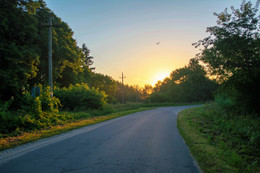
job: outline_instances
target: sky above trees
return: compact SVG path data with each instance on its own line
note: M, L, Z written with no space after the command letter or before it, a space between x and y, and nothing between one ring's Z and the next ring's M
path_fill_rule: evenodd
M131 85L154 84L168 75L174 70L188 64L190 58L196 57L194 55L200 51L196 49L191 45L209 34L205 32L207 27L215 25L217 18L213 15L214 11L218 13L231 6L238 8L242 1L238 0L200 0L196 1L190 0L142 0L144 1L134 0L129 1L113 0L109 1L105 0L97 0L93 1L87 0L46 0L47 7L54 11L64 22L67 22L74 32L74 37L79 45L85 43L90 50L91 55L94 56L94 65L96 68L96 72L106 74L111 76L118 81L122 71L126 77L125 82ZM255 0L251 1L255 4Z

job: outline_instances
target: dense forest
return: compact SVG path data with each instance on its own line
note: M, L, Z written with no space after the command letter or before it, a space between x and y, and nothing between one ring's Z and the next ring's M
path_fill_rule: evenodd
M94 66L95 57L90 56L90 51L85 44L78 46L77 42L73 37L73 31L66 23L47 7L43 0L1 0L0 5L0 68L0 104L1 134L15 129L16 126L25 127L33 121L39 122L37 126L41 127L46 118L53 117L50 121L56 122L63 118L58 115L59 110L79 110L102 109L108 104L117 104L122 102L122 90L125 102L131 102L162 103L160 102L177 103L203 102L215 99L229 108L257 113L260 114L259 103L260 51L259 30L259 21L257 17L257 7L253 8L250 2L242 4L240 9L233 9L231 14L226 12L215 14L218 18L217 25L206 29L210 36L197 42L193 46L202 48L202 52L192 59L185 67L174 70L169 77L157 83L154 87L147 85L143 87L125 85L104 74L96 73ZM54 98L50 94L50 88L48 84L48 29L47 25L50 15L54 26L52 30L52 49L54 92ZM16 121L13 126L9 128L11 121ZM39 90L38 94L34 92L35 87ZM58 117L53 116L56 112Z

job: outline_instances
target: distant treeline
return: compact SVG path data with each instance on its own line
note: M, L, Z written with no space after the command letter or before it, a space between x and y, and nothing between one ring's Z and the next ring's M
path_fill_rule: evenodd
M51 10L47 8L45 2L41 0L31 1L33 0L14 0L10 1L4 0L1 3L1 13L0 17L1 21L0 25L1 29L0 35L1 41L0 46L1 58L0 81L1 79L0 92L0 100L5 101L13 100L10 108L19 109L24 105L24 93L30 93L33 87L41 85L44 87L48 85L48 26L49 15L52 16L53 29L52 42L52 49L54 92L54 96L58 97L58 90L74 86L77 84L86 84L89 89L93 88L99 92L103 92L105 102L114 103L120 103L122 99L122 89L123 89L125 102L147 102L151 101L156 102L173 101L180 102L204 100L212 98L212 93L207 93L208 96L203 96L193 99L182 98L182 96L167 99L155 98L159 88L158 84L154 89L149 84L143 87L126 85L122 86L120 82L116 81L109 76L93 72L93 61L94 57L90 56L90 51L84 43L80 48L73 37L73 32L66 23L54 14ZM195 84L187 87L189 88L196 87ZM151 98L150 93L155 92ZM164 91L160 91L160 97Z
M203 67L199 63L197 59L191 59L189 65L182 68L176 70L172 72L169 78L165 78L162 82L160 81L156 84L150 97L151 102L183 102L181 103L197 102L213 100L213 95L218 87L216 80L212 80L207 77L207 74Z
M211 35L204 39L194 43L195 47L202 47L202 52L195 57L191 59L188 65L182 68L174 70L169 77L157 83L155 87L146 84L144 87L123 85L109 76L103 74L95 73L93 67L94 57L90 56L90 51L84 43L80 48L73 37L73 32L65 22L64 22L49 9L43 0L2 0L0 3L0 52L1 56L0 63L0 102L13 110L20 110L29 105L26 101L25 97L31 93L33 87L38 86L43 90L48 86L48 29L47 27L50 14L54 23L52 44L53 66L54 96L60 100L60 108L66 109L66 104L68 109L73 109L72 104L73 98L85 103L95 100L96 104L81 105L87 109L99 109L106 103L121 103L123 89L125 102L198 102L216 99L221 102L223 102L231 108L239 108L259 113L259 87L260 61L259 52L260 48L259 33L259 21L257 17L257 9L252 7L251 2L243 3L240 10L233 9L231 14L226 11L219 14L215 14L218 18L217 25L206 29ZM47 99L41 96L42 102ZM85 96L83 97L79 100L80 96Z

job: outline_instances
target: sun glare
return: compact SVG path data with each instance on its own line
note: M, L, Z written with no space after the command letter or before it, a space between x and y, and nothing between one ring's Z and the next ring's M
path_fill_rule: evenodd
M169 72L164 71L160 71L162 72L159 72L155 75L153 80L152 83L153 87L158 81L162 81L167 77L169 77Z

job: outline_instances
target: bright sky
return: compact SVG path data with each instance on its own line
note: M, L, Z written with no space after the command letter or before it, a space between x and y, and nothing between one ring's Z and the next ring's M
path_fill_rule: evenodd
M94 65L96 68L96 72L106 74L113 77L117 81L123 72L126 77L123 82L132 85L156 84L157 80L161 80L166 77L174 70L185 66L193 56L200 51L192 46L192 43L204 38L209 35L205 32L207 27L216 25L216 17L212 14L215 12L220 13L227 7L233 6L237 9L243 0L45 0L47 7L51 9L54 13L70 26L74 32L74 36L80 47L84 42L90 50L93 57L94 55ZM252 0L253 4L255 4L255 0Z

